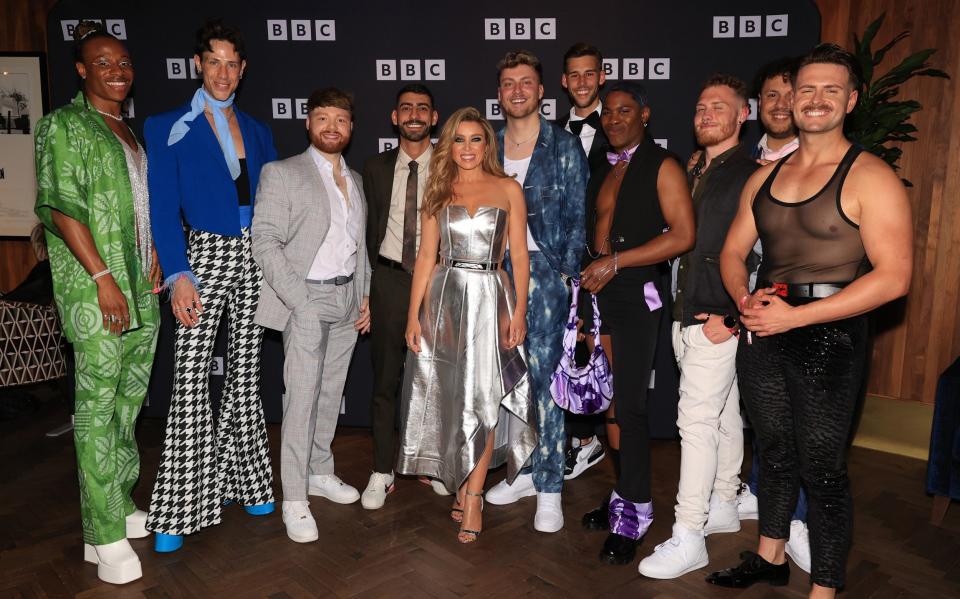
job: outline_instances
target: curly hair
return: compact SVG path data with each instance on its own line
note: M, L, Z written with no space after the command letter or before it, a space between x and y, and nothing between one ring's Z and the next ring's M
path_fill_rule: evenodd
M449 117L441 131L430 162L430 173L424 195L422 210L430 216L436 216L441 210L455 199L454 184L458 174L458 167L451 157L451 150L458 127L464 122L475 122L482 128L486 145L480 167L485 172L497 177L508 178L498 158L496 136L492 127L476 108L466 107L458 110Z

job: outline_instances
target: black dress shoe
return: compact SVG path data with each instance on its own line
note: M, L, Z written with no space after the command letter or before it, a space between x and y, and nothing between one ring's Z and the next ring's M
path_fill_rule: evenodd
M582 525L589 530L602 531L609 529L609 522L608 511L609 499L605 498L601 503L599 507L586 513L582 518Z
M738 588L746 588L757 582L765 582L773 586L783 586L788 584L790 573L789 566L786 561L779 565L771 564L757 554L751 551L745 551L740 554L742 561L740 565L712 573L706 578L706 582L720 586Z
M635 559L636 553L637 541L615 533L610 533L607 538L599 555L599 559L604 562L616 565L622 565L631 563Z

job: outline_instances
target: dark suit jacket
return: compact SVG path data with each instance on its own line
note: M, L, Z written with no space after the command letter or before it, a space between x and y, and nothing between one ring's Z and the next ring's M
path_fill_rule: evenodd
M602 128L597 130L594 139L587 157L591 172L599 166L601 161L605 161L609 143ZM561 128L565 129L569 118L569 111L556 120L556 124Z
M394 171L399 154L399 147L374 155L368 159L363 168L362 174L364 193L367 203L366 244L371 266L375 270L381 244L385 236L388 220L393 183Z

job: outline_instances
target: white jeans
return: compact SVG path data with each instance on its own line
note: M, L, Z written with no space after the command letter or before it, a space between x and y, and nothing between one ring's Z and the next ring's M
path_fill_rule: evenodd
M681 468L675 513L676 521L691 530L702 530L707 519L711 493L715 493L720 501L734 500L740 483L739 474L743 457L743 435L736 375L737 337L732 337L721 344L715 344L705 337L702 324L681 328L679 322L674 322L672 338L674 351L681 373L679 386L678 425L681 437Z

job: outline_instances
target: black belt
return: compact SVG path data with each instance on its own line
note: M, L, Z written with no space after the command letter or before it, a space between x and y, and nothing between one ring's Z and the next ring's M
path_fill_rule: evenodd
M470 261L441 258L441 263L446 266L463 269L483 271L489 271L496 270L500 267L500 262L488 262Z
M401 263L390 259L385 257L379 254L377 258L377 263L383 266L396 270L407 272Z
M763 288L774 287L776 290L776 295L783 297L808 298L825 298L833 295L841 291L847 284L821 283L760 283L757 288Z
M347 276L338 276L333 278L320 280L308 279L305 281L309 284L331 285L340 286L346 284L350 282L354 279L354 274Z

